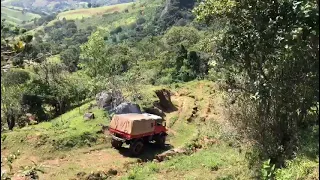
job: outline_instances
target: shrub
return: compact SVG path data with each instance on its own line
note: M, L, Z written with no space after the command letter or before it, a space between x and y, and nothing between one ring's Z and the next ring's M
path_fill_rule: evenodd
M110 31L111 36L112 35L117 34L121 32L123 31L121 30L123 30L121 26L119 26L114 29L115 30Z
M14 66L21 66L23 63L23 59L20 57L15 57L14 59L13 57L12 64Z
M141 17L137 19L136 23L139 25L140 25L146 22L145 18Z

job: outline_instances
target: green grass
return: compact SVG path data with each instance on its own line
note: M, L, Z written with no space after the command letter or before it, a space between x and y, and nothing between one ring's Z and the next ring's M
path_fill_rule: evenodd
M92 110L96 118L92 120L86 121L83 119L83 115L90 103L88 103L80 107L74 109L56 118L49 122L44 122L37 125L28 126L21 129L16 129L11 132L2 133L2 136L6 137L2 144L4 149L9 149L12 151L16 151L16 150L37 148L45 150L51 150L66 149L74 147L79 147L92 144L93 143L98 142L99 135L97 132L101 130L101 126L98 124L103 124L107 125L109 121L104 111L96 108Z
M315 161L310 159L306 157L299 157L295 159L290 161L287 161L287 167L282 169L277 170L276 174L276 178L282 180L301 179L318 179L319 177L319 159L318 159Z
M300 179L305 179L309 180L314 179L319 179L319 124L309 128L301 132L299 138L301 143L296 158L292 160L288 160L286 163L286 167L281 169L277 170L276 174L276 178L281 180Z
M175 147L180 147L184 146L188 143L191 142L192 139L195 138L197 132L196 127L194 124L188 124L185 122L184 122L177 120L173 127L171 129L175 131L176 133L172 139L169 139L170 144L174 146Z
M253 179L253 170L249 169L246 157L247 147L239 143L237 139L237 135L225 122L217 121L213 118L207 118L205 122L200 121L200 117L196 117L192 122L188 123L185 118L185 113L190 107L188 103L192 95L201 115L203 110L205 110L209 100L214 97L212 95L220 96L222 95L214 86L210 81L194 81L192 82L172 85L172 88L164 86L150 86L140 87L145 99L145 103L149 103L157 98L154 97L154 90L165 88L175 91L181 95L175 96L174 100L184 101L187 105L179 106L179 111L168 113L167 116L169 122L174 122L170 127L168 141L174 148L178 148L182 147L190 149L196 145L202 145L202 148L188 155L176 155L160 163L148 162L140 164L128 165L127 169L122 167L127 165L126 162L133 162L134 158L129 158L119 155L119 152L111 148L109 143L104 142L105 139L103 134L99 133L101 129L100 124L108 125L108 119L105 115L104 111L95 108L91 111L96 115L96 119L88 121L83 121L83 115L87 108L91 102L87 103L68 112L48 122L44 122L37 125L30 126L20 129L16 129L12 132L6 132L1 134L2 146L2 151L14 152L18 150L23 151L23 156L32 155L46 160L55 159L68 156L77 151L81 159L90 151L97 151L95 155L107 156L106 159L119 170L120 174L117 178L128 179L207 179L227 180L236 179ZM302 142L296 158L287 162L287 167L277 170L276 175L276 179L284 180L295 179L318 179L319 147L318 139L319 131L318 125L313 128L307 129L301 133L300 141ZM67 162L51 171L47 176L51 178L57 177L57 174L64 173L59 179L68 179L84 169L84 168L78 165L74 165L77 160L73 161L70 157ZM108 162L101 162L85 168L86 172L95 171L99 168L107 167ZM214 140L214 143L205 143L205 139ZM86 155L88 161L96 156ZM26 162L25 157L18 162ZM214 99L215 103L219 99ZM177 105L181 102L175 102ZM233 146L238 143L239 146ZM37 153L34 155L35 149Z
M234 149L224 144L218 144L220 145L215 145L207 149L199 151L191 155L185 155L177 156L169 160L159 163L150 162L143 165L133 167L123 179L217 179L221 179L225 177L229 177L229 179L250 179L250 171L246 165L245 155L238 152Z
M123 26L128 25L135 22L139 17L143 17L147 19L153 17L155 12L156 7L157 7L162 3L160 0L156 0L149 3L148 1L148 6L138 1L138 2L131 3L131 4L127 6L128 11L127 13L118 11L121 13L115 14L106 13L100 14L103 16L94 16L87 18L85 18L83 22L81 19L76 20L77 27L81 29L85 29L89 26L93 26L102 27L107 30L111 31L112 30L118 26ZM142 15L139 13L141 12L145 13Z
M136 15L132 15L133 12L129 11L129 13L124 13L122 12L123 10L128 8L130 11L130 8L133 3L126 3L122 4L119 4L110 6L106 6L94 8L79 9L67 11L61 13L57 15L57 18L51 21L46 25L47 27L52 26L53 26L56 21L61 20L65 18L68 20L76 20L76 24L79 29L84 29L88 27L89 26L96 26L103 27L101 28L108 30L113 28L111 27L115 27L129 24L136 21ZM118 20L106 21L106 19L101 15L107 14L111 14L115 12L116 11L120 12L121 13L114 16L117 16ZM39 30L43 30L45 26L40 26L36 28L27 32L27 33L32 34L33 34ZM86 18L84 22L81 21L82 18ZM135 13L138 11L134 11Z
M40 18L40 15L27 12L24 14L22 14L22 11L17 9L17 7L15 10L5 7L1 6L1 13L4 15L0 18L3 19L7 19L8 22L16 24L21 25L23 21L29 21L35 18Z
M60 13L57 17L60 19L65 18L68 20L74 19L78 19L85 18L97 15L101 15L107 13L112 13L116 11L120 12L132 4L133 3L125 3L123 4L119 4L110 6L106 6L94 8L89 8L72 10Z

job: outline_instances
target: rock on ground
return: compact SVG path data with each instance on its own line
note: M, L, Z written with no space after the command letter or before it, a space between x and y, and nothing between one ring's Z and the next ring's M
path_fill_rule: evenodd
M94 119L95 118L94 113L85 113L84 115L84 119L87 120Z

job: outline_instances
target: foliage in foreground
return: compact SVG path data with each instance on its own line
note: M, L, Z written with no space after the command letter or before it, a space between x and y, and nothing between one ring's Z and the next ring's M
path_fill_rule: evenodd
M276 164L276 167L282 167L286 159L293 158L299 144L298 133L303 129L310 126L317 122L316 117L319 113L319 86L318 82L319 76L319 48L318 43L319 29L317 1L294 1L290 0L280 1L269 1L261 2L250 0L242 1L206 1L198 6L195 10L200 20L207 20L227 18L229 26L217 52L221 57L218 64L228 70L228 83L231 89L240 90L243 96L239 100L238 105L242 107L244 111L233 113L232 119L236 127L254 141L259 154L258 159L271 159L271 164Z

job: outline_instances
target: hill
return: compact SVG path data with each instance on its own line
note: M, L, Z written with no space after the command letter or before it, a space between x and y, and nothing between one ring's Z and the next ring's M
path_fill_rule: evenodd
M47 0L6 0L1 2L2 5L6 6L10 6L19 7L25 9L30 12L35 12L49 14L47 13L59 12L67 10L83 8L88 8L88 4L91 7L96 7L109 5L113 5L123 3L134 2L131 0L109 0L105 1L97 0L77 0L63 1L59 0L55 1Z
M303 179L310 180L319 179L319 101L318 97L319 61L317 54L319 48L317 39L319 35L318 10L315 1L282 1L257 3L253 0L239 1L204 1L199 3L194 0L142 0L132 3L100 7L96 4L71 1L55 1L58 5L44 4L48 1L34 1L37 7L26 11L43 13L33 24L22 28L1 22L1 63L4 67L1 73L1 131L2 179L21 176L34 179L162 179L214 179L218 180L245 179L271 179L280 180ZM167 144L164 149L157 148L151 143L146 145L145 153L137 157L128 156L128 145L116 150L110 147L111 137L107 130L112 111L98 108L94 99L106 99L106 109L120 108L129 102L140 106L142 111L159 115L165 119L168 130ZM68 9L70 2L85 5L78 10ZM52 7L65 11L46 15L45 8L55 11ZM82 115L89 112L94 113L94 118L87 120ZM169 109L163 99L171 101ZM7 0L3 2L17 2L17 0Z
M6 19L8 23L10 23L18 25L23 25L29 23L33 23L33 20L41 17L40 15L24 11L22 10L24 9L13 7L9 7L1 6L1 19Z
M133 3L123 3L125 4L120 4L93 8L87 9L89 8L83 9L79 9L67 11L60 13L57 16L58 19L66 18L67 20L74 19L78 19L90 17L98 15L108 14L116 12L120 12L129 7Z
M221 139L225 130L221 129L219 124L224 122L219 103L221 103L222 94L218 91L213 91L216 85L205 81L201 82L192 82L170 89L175 95L172 96L173 103L177 108L176 112L166 113L166 119L169 130L168 143L171 149L199 147L191 157L187 156L181 156L158 164L161 168L155 168L156 164L149 162L141 164L140 161L150 160L154 159L159 150L150 147L141 157L133 158L126 156L126 148L118 152L110 147L110 137L104 138L100 124L107 126L109 122L109 119L102 110L95 108L91 110L97 118L87 121L83 120L82 116L87 110L90 102L65 114L49 122L23 128L14 132L2 133L2 156L7 156L11 153L20 150L21 154L12 164L14 172L18 172L20 166L24 166L31 165L32 161L44 170L43 174L39 173L41 179L51 179L54 177L60 179L69 179L77 176L78 172L89 174L91 172L108 171L110 168L116 170L118 175L113 178L117 179L121 176L128 176L128 178L136 178L140 179L149 176L151 179L201 177L203 172L201 170L203 167L208 172L212 169L216 169L214 174L208 178L229 176L238 173L237 177L241 177L245 178L248 171L241 163L236 163L241 159L242 162L245 155L240 153L235 149L228 147L226 140ZM195 107L199 108L194 119L188 122L187 119L193 115L192 112ZM171 87L149 87L145 93L154 93L154 89L167 88ZM169 172L170 167L175 167L176 172ZM197 143L201 143L203 147L197 146ZM235 169L232 171L226 172L227 169ZM215 97L215 101L210 100L211 97ZM211 113L207 113L207 109L211 109ZM142 170L136 169L145 166ZM38 151L37 155L32 153ZM208 128L213 128L210 132ZM15 143L19 141L19 146ZM152 168L143 173L148 168ZM207 124L214 125L209 127ZM29 133L31 129L33 133ZM205 144L201 141L206 141Z
M207 81L196 81L187 83L168 86L146 87L143 96L148 97L153 96L154 90L165 88L171 91L173 95L171 99L177 110L165 114L165 118L169 131L168 142L168 149L190 150L189 154L180 154L172 155L161 162L154 161L155 155L164 152L151 146L146 149L144 154L135 159L126 155L128 150L126 146L118 151L110 147L110 135L102 127L108 125L110 119L104 111L96 107L88 110L90 104L96 104L92 101L72 110L50 122L46 122L20 129L13 132L6 132L1 134L2 144L2 157L7 157L10 153L14 153L20 150L20 154L13 163L13 172L17 177L20 168L30 166L27 172L36 171L32 168L41 168L43 173L38 172L40 179L51 179L55 178L62 179L79 178L83 176L108 176L112 179L198 179L251 179L253 173L246 164L246 146L237 140L234 130L226 121L225 112L223 105L224 92L219 90L217 84ZM309 178L317 177L318 162L302 160L304 161L293 161L291 168L295 168L298 164L301 169L309 169ZM96 119L85 121L82 116L87 111L94 112ZM295 171L289 177L304 177L308 174L304 171ZM112 170L117 173L107 174ZM282 173L288 173L285 169ZM4 165L2 169L8 168ZM205 171L206 176L202 176Z

